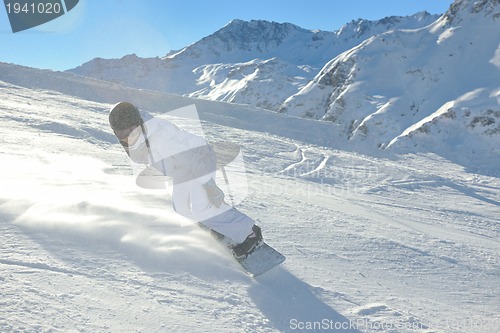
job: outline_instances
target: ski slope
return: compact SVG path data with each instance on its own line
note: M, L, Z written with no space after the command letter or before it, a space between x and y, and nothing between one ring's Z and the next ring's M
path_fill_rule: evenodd
M475 173L475 165L459 165L434 154L360 154L346 148L343 141L327 134L330 124L284 116L252 108L171 96L115 86L68 76L62 81L62 74L3 65L0 78L0 188L0 332L412 332L498 332L500 319L499 277L500 273L500 179L490 173ZM168 191L137 188L130 163L107 126L107 111L112 103L127 96L156 115L194 102L200 113L207 138L240 144L245 156L249 194L237 208L258 220L267 241L287 256L286 263L256 279L251 278L206 234L174 214ZM491 158L489 171L500 164L498 156Z

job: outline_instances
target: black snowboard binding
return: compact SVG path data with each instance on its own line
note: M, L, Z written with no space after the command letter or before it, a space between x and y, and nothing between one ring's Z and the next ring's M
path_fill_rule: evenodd
M241 260L246 258L250 254L258 248L261 243L263 239L262 235L261 228L256 225L252 226L252 233L246 238L244 242L235 245L231 247L233 255L237 260Z

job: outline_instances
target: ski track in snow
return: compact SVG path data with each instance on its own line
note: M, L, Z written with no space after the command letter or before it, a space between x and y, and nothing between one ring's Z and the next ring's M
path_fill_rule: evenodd
M296 130L294 139L243 128L244 118L236 128L224 126L234 118L225 118L223 124L204 122L207 138L221 138L240 145L245 154L250 195L237 207L258 220L269 243L288 256L284 265L253 280L206 234L173 214L168 193L136 188L132 168L107 128L107 104L88 101L51 91L29 89L2 83L0 106L1 181L0 208L0 330L38 332L208 332L300 332L313 323L356 324L358 329L334 330L322 325L323 331L380 332L496 332L498 327L486 323L498 323L499 313L500 236L499 217L500 179L469 172L463 167L431 154L376 157L311 144L307 132L300 141Z

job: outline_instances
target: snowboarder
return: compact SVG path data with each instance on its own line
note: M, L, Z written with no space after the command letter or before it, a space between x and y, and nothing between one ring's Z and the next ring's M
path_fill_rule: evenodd
M172 177L173 182L172 201L174 210L181 215L186 217L219 234L227 237L232 241L230 247L237 259L246 257L257 245L262 239L261 230L251 218L230 206L224 200L225 194L217 185L215 181L216 165L216 156L212 148L204 138L181 129L167 120L155 118L139 109L129 102L119 102L112 107L109 114L109 123L116 136L128 155L134 162L149 165L165 175Z

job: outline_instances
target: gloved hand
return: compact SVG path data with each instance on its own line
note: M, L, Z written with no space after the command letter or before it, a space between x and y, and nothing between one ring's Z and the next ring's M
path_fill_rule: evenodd
M224 198L225 196L223 191L216 185L215 181L212 177L207 183L203 184L203 186L207 192L208 198L211 203L218 208L224 203Z

